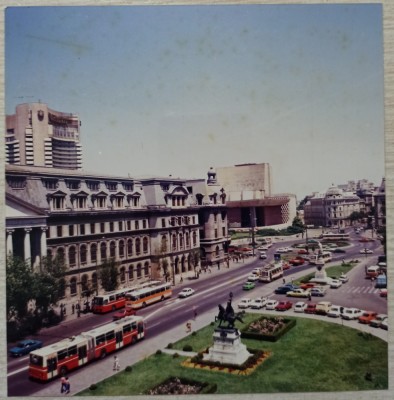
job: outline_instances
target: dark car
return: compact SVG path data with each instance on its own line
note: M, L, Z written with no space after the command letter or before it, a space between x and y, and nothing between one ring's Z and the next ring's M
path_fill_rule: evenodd
M275 290L275 294L287 294L287 292L292 291L295 289L298 289L298 286L290 284L286 284L286 285L281 286L276 289Z
M16 346L10 349L10 355L14 357L18 357L23 356L28 354L32 351L42 347L43 343L42 341L30 339L26 339L19 342L18 342Z
M291 307L292 309L292 302L288 301L280 301L276 307L275 308L276 311L285 311L290 309Z
M115 313L113 316L113 320L118 320L123 318L129 316L135 315L136 313L135 309L131 308L132 307L128 307L124 309Z

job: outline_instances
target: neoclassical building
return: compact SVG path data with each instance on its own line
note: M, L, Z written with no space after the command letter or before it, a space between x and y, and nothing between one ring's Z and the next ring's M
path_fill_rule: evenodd
M192 258L193 251L201 252L201 263L223 263L226 259L228 239L225 194L217 185L209 185L204 179L189 181L171 178L134 179L129 177L97 175L76 170L6 165L6 253L19 256L31 263L34 268L39 269L42 257L59 255L63 257L67 268L67 273L64 280L64 298L81 295L87 288L101 289L98 279L98 268L105 259L115 260L121 285L127 287L148 279L165 278L175 282L185 273L194 269Z

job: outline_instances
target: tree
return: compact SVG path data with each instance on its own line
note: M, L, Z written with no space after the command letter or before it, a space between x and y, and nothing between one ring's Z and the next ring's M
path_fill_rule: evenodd
M101 284L105 291L112 291L117 289L118 285L118 273L116 265L114 259L105 259L103 263L98 267L98 277L101 281Z
M199 264L201 256L200 255L200 249L194 249L190 251L189 256L189 260L190 264L193 268L195 273L196 278L197 276L197 267Z

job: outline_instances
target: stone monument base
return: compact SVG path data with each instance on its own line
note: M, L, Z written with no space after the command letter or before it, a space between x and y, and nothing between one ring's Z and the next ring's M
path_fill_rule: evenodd
M235 328L217 328L214 332L213 337L214 341L214 345L209 348L208 354L204 354L203 359L205 361L218 362L224 364L242 365L251 355L247 350L245 345L241 343L240 336L240 332Z
M323 269L320 270L318 269L315 274L315 277L312 279L310 279L310 282L324 284L328 284L331 280L331 278L327 277L326 271Z

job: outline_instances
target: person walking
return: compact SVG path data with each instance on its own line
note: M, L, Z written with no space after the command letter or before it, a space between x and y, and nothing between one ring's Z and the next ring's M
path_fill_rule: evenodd
M69 379L67 376L65 379L65 385L64 383L65 390L65 394L69 394L70 392L70 388L71 388L70 384Z
M114 359L113 370L115 371L119 371L120 369L120 365L118 357L115 354Z
M197 316L197 307L195 306L193 306L193 319L195 320Z
M191 323L189 320L186 324L186 333L190 333L191 331Z
M66 378L67 377L63 376L61 378L61 390L60 390L62 394L65 393L66 389L66 382L67 384Z

